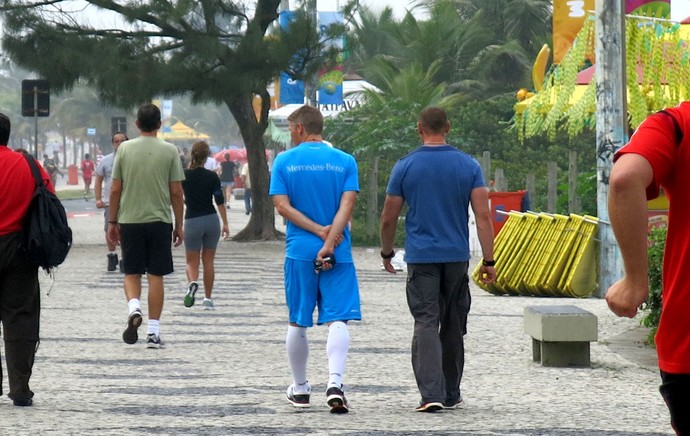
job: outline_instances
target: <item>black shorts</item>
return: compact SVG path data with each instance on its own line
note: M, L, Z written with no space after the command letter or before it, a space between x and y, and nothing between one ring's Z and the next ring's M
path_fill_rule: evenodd
M672 426L678 435L690 435L690 416L687 411L690 410L690 374L673 374L660 371L662 380L662 384L660 387L660 391L665 401L670 412Z
M122 253L125 274L149 274L157 276L167 275L173 272L172 249L172 224L161 222L151 222L153 223L129 224L120 224L120 234Z

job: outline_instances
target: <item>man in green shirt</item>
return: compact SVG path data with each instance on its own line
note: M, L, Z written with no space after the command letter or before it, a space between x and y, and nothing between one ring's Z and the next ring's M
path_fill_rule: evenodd
M137 328L142 324L140 299L142 274L146 274L148 282L148 318L147 348L158 348L162 347L159 324L164 298L163 276L173 272L171 244L177 247L183 242L183 192L181 182L185 177L176 147L156 137L162 121L159 108L152 104L145 104L138 109L136 124L141 133L140 137L123 142L118 149L113 168L109 216L108 237L112 242L121 244L124 263L124 289L128 304L129 316L123 336L124 343L133 344L138 340ZM174 228L172 217L174 213Z

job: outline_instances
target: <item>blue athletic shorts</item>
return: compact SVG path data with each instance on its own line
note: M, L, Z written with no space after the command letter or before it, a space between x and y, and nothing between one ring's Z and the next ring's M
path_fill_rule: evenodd
M221 229L218 215L214 213L207 215L184 220L184 242L186 251L201 251L202 248L207 249L216 250L221 233Z
M353 263L337 263L332 269L315 274L313 262L309 261L303 261L286 258L284 263L286 301L289 313L289 322L294 323L302 327L313 327L313 311L318 305L318 325L335 321L361 320L360 301L356 271Z

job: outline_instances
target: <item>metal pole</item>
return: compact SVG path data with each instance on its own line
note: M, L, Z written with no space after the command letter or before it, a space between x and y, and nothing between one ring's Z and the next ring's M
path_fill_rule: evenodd
M33 102L34 125L35 130L34 133L34 157L38 160L38 141L37 137L38 127L37 128L38 122L38 87L34 85L33 89L34 103Z
M317 80L315 74L305 79L305 90L307 102L310 106L317 107ZM307 5L307 11L312 18L315 27L317 28L314 30L318 32L318 23L317 0L308 0Z
M597 191L598 216L600 221L609 222L607 201L611 168L614 153L625 144L628 138L628 128L626 98L625 50L624 25L625 27L624 2L617 0L596 0L596 43L595 47L596 65L597 112L596 117ZM621 276L622 268L620 253L610 225L599 223L599 283L598 296L603 297L610 286Z

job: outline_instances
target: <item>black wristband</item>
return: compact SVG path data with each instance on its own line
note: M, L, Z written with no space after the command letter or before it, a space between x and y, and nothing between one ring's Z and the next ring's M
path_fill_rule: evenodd
M109 221L109 224L118 224L118 221Z
M390 259L394 257L395 256L395 252L394 250L390 250L392 251L388 254L387 255L382 252L380 253L382 258L385 259Z
M490 260L488 261L484 259L482 259L482 262L483 266L488 266L492 267L495 266L496 261L494 260Z

